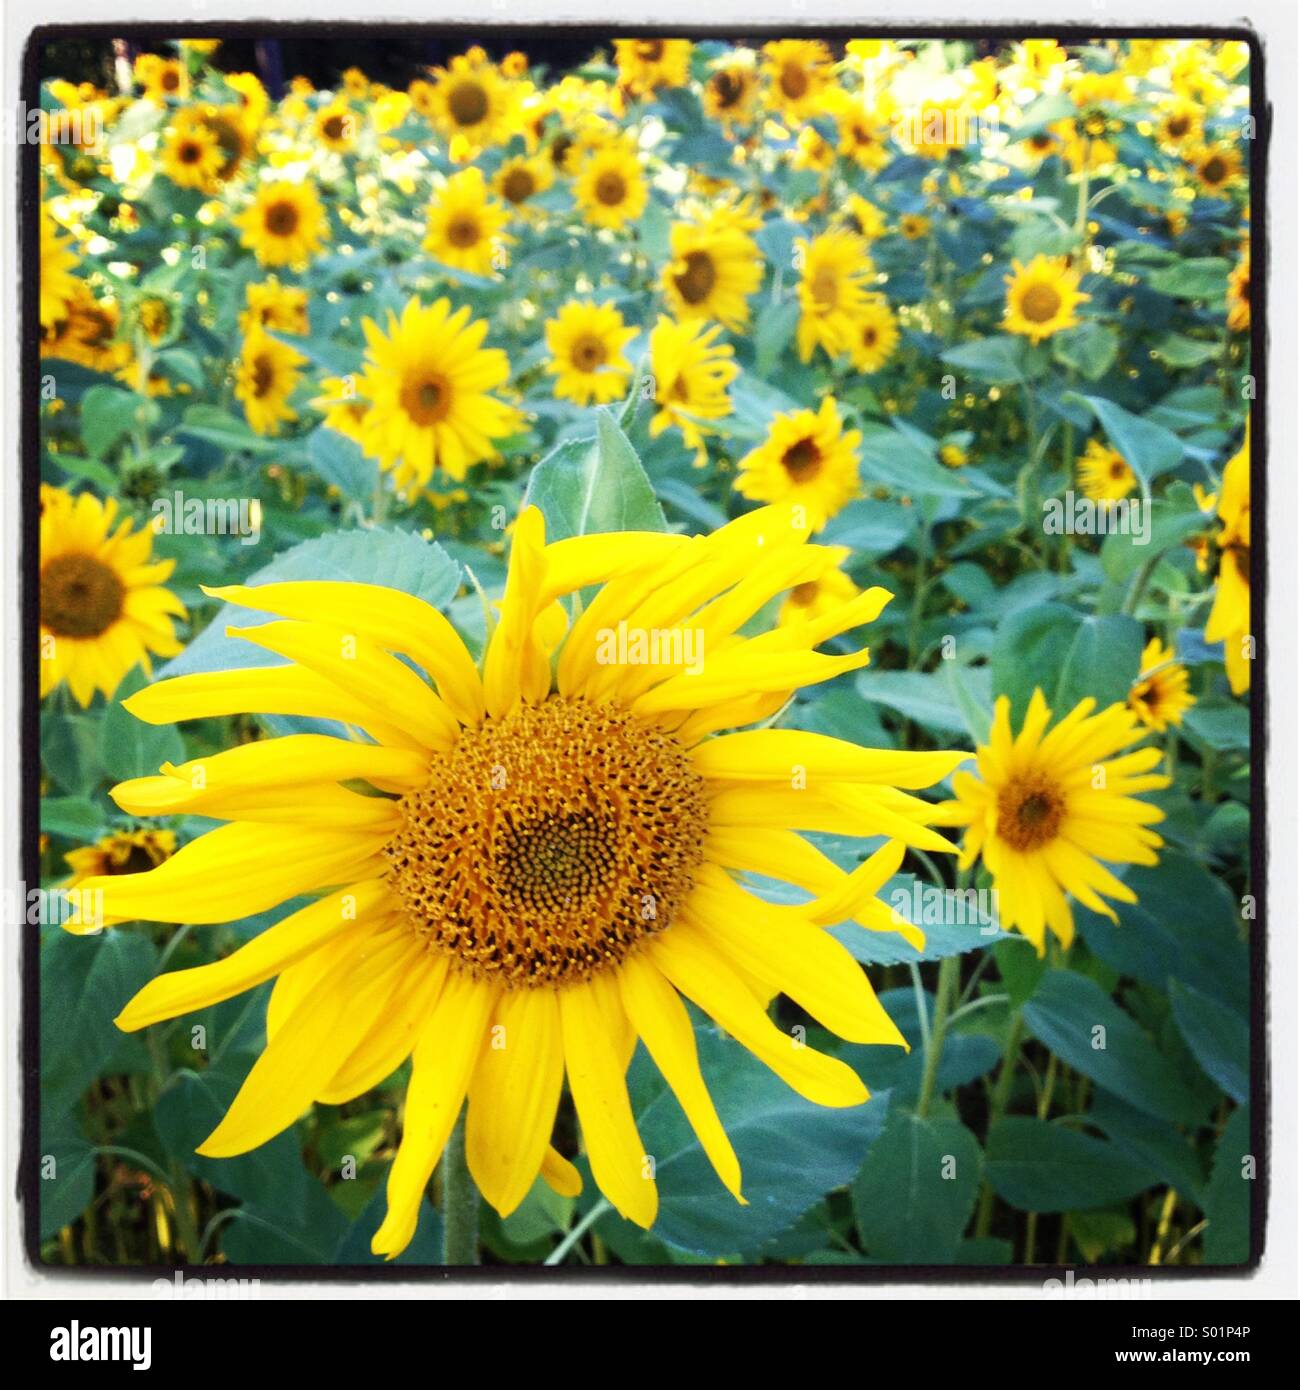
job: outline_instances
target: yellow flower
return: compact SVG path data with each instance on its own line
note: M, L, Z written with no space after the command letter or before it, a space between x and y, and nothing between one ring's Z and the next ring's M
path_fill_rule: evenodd
M574 190L575 201L586 220L596 226L617 229L640 217L646 205L648 193L646 181L635 152L627 143L618 140L594 149L581 164Z
M1157 142L1169 153L1180 154L1186 149L1199 146L1203 137L1204 122L1202 109L1197 103L1171 96L1162 103L1156 131Z
M825 94L834 79L830 52L821 40L784 39L766 43L763 48L765 76L768 82L768 100L778 118L795 125L822 112Z
M1218 196L1242 180L1242 158L1237 145L1219 144L1214 146L1194 151L1190 157L1191 166L1198 182L1206 193Z
M178 187L206 190L216 186L224 161L224 156L215 134L209 127L192 122L169 128L164 138L161 154L162 172Z
M145 97L163 106L169 98L179 98L186 95L188 88L188 79L184 66L178 60L162 58L154 54L141 54L135 61L135 77L145 88Z
M546 367L547 373L555 376L554 395L582 406L607 403L625 395L633 367L624 355L625 346L637 335L637 328L626 326L620 312L612 305L572 301L562 306L556 316L545 324L545 339L551 358Z
M616 39L615 44L615 57L620 83L636 96L649 96L659 89L685 86L689 78L689 67L692 45L688 39Z
M511 371L504 351L481 347L489 326L485 320L471 321L468 306L454 312L445 297L429 307L410 299L399 318L389 312L386 332L369 319L363 320L368 356L357 389L369 408L361 423L363 448L393 474L396 484L406 493L427 486L436 467L461 482L472 464L496 457L495 441L517 429L518 413L491 394L507 383Z
M963 467L970 461L966 450L954 442L942 444L938 451L939 461L946 466L954 469Z
M728 130L738 125L748 125L752 123L758 96L758 75L750 54L748 61L733 54L712 68L703 85L702 104L706 115L719 122Z
M878 172L890 162L892 156L889 148L890 126L873 107L844 93L834 99L832 109L837 121L839 133L838 152L869 172Z
M1185 667L1176 661L1174 651L1163 644L1159 638L1154 638L1145 646L1140 663L1140 673L1128 695L1128 706L1146 726L1155 732L1164 732L1169 726L1181 724L1184 713L1196 702L1189 690L1189 674Z
M326 148L337 153L347 153L355 147L358 127L358 117L344 101L337 100L317 111L314 120L314 130L317 140Z
M309 331L306 289L282 285L273 275L265 282L247 284L245 292L247 308L241 313L239 323L241 332L247 335L257 326L293 335L306 335Z
M168 859L176 851L176 834L169 830L144 829L135 831L118 831L101 838L95 845L85 846L69 852L63 857L73 872L63 887L72 888L93 877L145 872Z
M448 140L459 139L468 153L505 141L511 135L517 102L514 84L502 78L497 69L481 56L481 52L453 57L447 68L434 70L435 83L411 87L411 100Z
M885 215L879 208L858 194L851 194L845 203L842 214L850 229L859 235L868 244L885 234L887 227Z
M365 100L370 96L371 83L364 71L354 66L347 69L342 73L341 78L344 88L348 95L356 99Z
M286 402L298 383L301 368L308 360L294 349L272 337L259 325L254 325L245 337L236 370L235 396L243 403L248 424L257 434L273 436L279 434L281 424L299 418Z
M503 230L509 220L508 212L490 196L482 171L475 165L451 176L436 194L428 210L428 230L422 246L444 264L481 276L491 276L505 259L505 246L515 239Z
M1229 276L1227 327L1234 332L1245 332L1250 328L1251 320L1250 280L1251 270L1251 258L1249 244L1242 251L1240 260Z
M42 330L40 355L74 362L101 373L114 373L124 366L132 356L129 344L119 339L120 309L114 300L97 300L85 281L76 280L71 298L65 303L63 316Z
M133 311L135 320L152 345L157 346L167 339L176 322L175 307L171 299L162 295L147 294L136 300Z
M235 114L251 136L257 133L268 111L270 104L269 96L259 78L252 72L222 73L222 80L236 95L236 104L229 109Z
M1002 927L1021 931L1043 955L1047 928L1068 948L1075 929L1068 894L1094 912L1116 919L1105 897L1132 904L1138 897L1102 863L1155 865L1162 840L1149 826L1164 819L1164 812L1134 794L1168 787L1170 778L1151 772L1163 756L1158 746L1124 752L1146 734L1133 712L1118 702L1094 715L1095 699L1084 699L1048 732L1053 716L1040 690L1035 690L1018 736L1011 733L1009 699L997 699L990 739L976 754L978 775L960 771L951 779L956 800L941 808L942 823L967 826L959 865L965 870L981 857L993 880Z
M929 218L921 214L908 213L902 215L899 220L899 232L906 240L918 240L928 235L931 225Z
M1116 501L1127 497L1137 486L1137 479L1132 469L1119 452L1095 439L1089 439L1084 453L1076 461L1078 482L1086 497L1094 501Z
M305 183L272 182L259 185L254 203L245 211L232 219L241 230L241 244L254 252L261 264L271 266L300 266L306 264L321 248L329 233L325 211L313 186Z
M554 180L554 167L544 158L517 156L504 161L493 177L492 186L499 197L517 212L528 214L530 200L550 188Z
M837 567L827 569L816 578L804 581L792 587L778 611L777 621L780 626L800 626L822 619L843 604L856 598L861 592L851 579Z
M73 272L80 261L71 240L61 235L59 226L43 203L40 213L40 322L43 328L50 328L67 317L69 305L77 293L79 282Z
M1215 539L1220 553L1217 588L1205 632L1206 642L1223 642L1226 673L1233 693L1241 694L1250 688L1253 641L1251 634L1251 590L1250 429L1248 424L1242 447L1225 466L1219 494L1218 512L1221 528Z
M150 653L171 658L181 651L171 619L186 617L185 608L163 584L174 568L174 560L152 561L152 534L148 529L134 530L129 517L118 520L118 502L45 486L41 489L39 598L40 616L40 692L42 699L63 681L79 705L89 706L97 690L110 699L125 675L137 665L151 672Z
M661 315L650 337L651 372L654 383L657 410L651 422L650 433L656 438L674 424L681 430L685 443L695 451L695 464L702 467L707 460L705 436L715 432L703 421L724 418L732 412L727 390L739 373L732 346L717 341L723 329L697 320L680 323Z
M1080 272L1069 265L1065 257L1050 258L1039 254L1026 266L1017 260L1012 261L1013 273L1005 278L1008 286L1004 324L1009 331L1027 336L1036 343L1076 324L1075 307L1091 297L1078 291Z
M844 230L831 230L809 241L796 242L796 251L803 258L798 296L801 311L797 334L797 345L801 360L807 362L818 345L832 357L853 349L856 324L868 302L867 281L874 270L866 242L854 233Z
M671 229L670 254L661 276L662 291L675 318L700 318L716 320L733 333L741 330L750 318L749 296L757 292L763 276L763 261L754 241L726 215L699 223L675 223Z
M374 585L323 581L214 589L213 596L278 618L238 634L290 664L166 680L128 700L136 717L164 724L235 709L317 713L367 730L373 743L310 734L263 740L204 757L201 785L188 764L118 785L113 798L132 815L187 814L226 820L149 873L87 879L108 920L223 922L316 895L223 961L156 977L125 1006L117 1025L128 1032L208 1006L278 976L267 1047L200 1152L215 1159L248 1152L288 1129L313 1103L346 1104L412 1058L400 1143L387 1180L387 1212L370 1248L391 1259L412 1239L432 1174L463 1108L469 1171L488 1202L503 1216L515 1210L539 1178L574 1196L581 1178L551 1144L566 1077L595 1184L622 1216L647 1229L656 1219L657 1193L623 1077L637 1038L668 1082L726 1190L743 1202L743 1175L702 1076L683 996L814 1104L858 1106L868 1094L853 1068L811 1046L792 1047L764 1006L782 992L831 1032L859 1044L905 1045L858 964L824 926L850 919L870 929L900 929L878 893L908 847L950 849L927 824L936 809L912 794L948 774L962 754L877 751L817 734L762 728L711 737L767 719L799 688L863 666L868 654L820 655L817 646L876 617L890 594L874 588L805 626L742 637L742 625L791 584L818 577L840 553L809 544L783 511L758 511L706 537L631 532L546 543L541 512L528 507L516 524L501 611L479 668L442 613L412 595ZM698 629L704 669L607 661L609 632ZM811 824L837 834L887 837L885 845L848 875L797 834ZM741 871L782 877L815 895L800 905L769 905L732 876ZM546 651L557 599L596 588L554 656ZM790 790L790 767L802 768L807 785Z
M359 443L363 440L362 424L369 409L368 402L359 396L356 378L351 376L339 378L325 378L322 382L322 394L311 401L312 407L324 413L324 425Z
M206 107L189 107L177 113L173 128L183 136L195 136L197 132L206 132L214 138L221 152L221 163L214 176L218 182L229 182L252 152L253 142L252 129L243 110L238 106Z
M783 503L797 508L811 529L818 530L860 492L857 449L862 437L859 431L843 429L834 397L825 395L817 412L804 408L774 416L766 441L741 459L733 486L738 494L751 500Z
M872 374L880 370L892 357L898 345L899 333L896 318L885 297L874 293L866 296L855 320L848 347L849 356L853 366L859 373Z

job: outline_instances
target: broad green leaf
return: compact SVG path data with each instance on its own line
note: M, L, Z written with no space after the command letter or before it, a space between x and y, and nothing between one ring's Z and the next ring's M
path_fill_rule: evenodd
M961 735L966 732L966 720L956 701L948 681L942 673L928 673L912 671L876 671L869 668L856 674L855 683L861 695L870 702L882 705L936 733Z
M1148 482L1177 466L1184 458L1184 447L1181 440L1165 427L1133 414L1109 399L1103 397L1072 394L1069 398L1083 401L1095 416L1111 444L1137 474Z
M1138 677L1144 637L1142 626L1133 618L1121 614L1101 617L1086 616L1080 620L1054 689L1046 695L1057 718L1070 712L1080 700L1088 696L1095 697L1099 710L1126 699L1131 684Z
M99 755L99 716L88 713L58 713L43 709L40 730L40 753L43 766L62 790L71 794L84 797L94 791L104 776Z
M60 836L80 842L87 842L97 837L103 829L106 819L104 810L95 802L83 797L47 797L42 799L40 807L40 824L43 833Z
M1227 1121L1217 1146L1204 1206L1207 1223L1204 1239L1204 1260L1208 1266L1243 1265L1251 1259L1251 1199L1262 1156L1251 1153L1250 1110L1243 1106L1234 1111Z
M1180 259L1171 265L1152 270L1146 278L1149 286L1158 292L1182 299L1206 301L1211 304L1221 303L1226 293L1228 279L1232 266L1228 260L1218 257Z
M186 754L185 742L178 728L173 724L150 725L132 716L122 705L122 701L144 686L145 682L140 673L134 673L122 685L107 706L100 727L100 760L106 772L115 781L156 774L164 762L184 762Z
M996 632L991 664L993 697L1007 695L1011 703L1011 725L1013 733L1019 729L1035 688L1041 689L1047 699L1054 695L1078 633L1081 618L1074 610L1055 602L1025 606L1015 611L1000 623ZM1053 710L1058 715L1069 712Z
M355 441L331 429L321 426L310 435L307 442L308 457L317 473L327 482L337 487L345 496L355 499L368 498L374 491L379 479L379 469L375 460L368 458Z
M93 386L83 396L81 406L82 439L93 458L102 458L114 445L137 429L147 430L157 421L160 407L151 399L120 388L108 386Z
M1169 983L1169 996L1174 1018L1182 1035L1193 1055L1206 1074L1234 1100L1244 1105L1248 1099L1250 1084L1250 1031L1248 1018L1216 1000L1173 978Z
M1053 352L1058 361L1076 370L1088 381L1097 381L1107 373L1118 357L1120 345L1119 335L1112 328L1093 322L1088 322L1058 335L1053 341Z
M41 1241L48 1239L78 1218L89 1205L94 1194L97 1154L93 1145L76 1131L70 1121L61 1126L42 1125L37 1173L39 1204L39 1233ZM46 1099L42 1106L49 1107Z
M988 384L1001 385L1020 383L1025 379L1025 345L1023 339L1007 335L974 340L947 350L940 354L941 361Z
M989 1132L986 1150L986 1173L997 1195L1019 1211L1062 1212L1106 1207L1127 1199L1153 1185L1157 1176L1147 1164L1136 1160L1115 1146L1058 1125L1015 1115L999 1121Z

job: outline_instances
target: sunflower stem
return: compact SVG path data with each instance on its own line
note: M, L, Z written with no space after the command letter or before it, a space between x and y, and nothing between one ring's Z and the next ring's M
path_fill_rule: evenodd
M1022 1021L1018 1008L1011 1015L999 1073L990 1099L987 1131L989 1135L1004 1116L1010 1096L1022 1034ZM986 1177L981 1190L974 1233L976 1237L988 1237L992 1223L994 1192Z
M454 1128L442 1158L443 1223L444 1227L443 1262L445 1266L474 1266L479 1263L478 1234L479 1193L468 1169L465 1140L465 1116L463 1111Z
M924 1118L933 1099L936 1083L939 1063L949 1020L951 1004L960 964L960 956L947 956L941 962L939 968L933 1019L927 1046L923 1076L915 1113L918 1118Z

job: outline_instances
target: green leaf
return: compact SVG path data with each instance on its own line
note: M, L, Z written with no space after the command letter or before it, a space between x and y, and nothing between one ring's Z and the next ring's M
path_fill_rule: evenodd
M159 418L159 406L149 398L117 387L98 385L90 388L82 398L81 409L82 438L87 448L96 459L101 458L118 442L138 427L148 429Z
M1169 997L1174 1019L1188 1047L1205 1073L1235 1101L1244 1105L1248 1099L1250 1083L1250 1032L1248 1019L1228 1006L1175 979L1169 981Z
M905 1111L895 1110L850 1189L856 1224L866 1250L874 1257L902 1264L955 1264L961 1238L971 1214L980 1183L982 1155L975 1137L959 1122L921 1118Z
M1201 1118L1199 1105L1169 1060L1161 1054L1146 1033L1091 979L1066 969L1048 970L1023 1009L1023 1018L1028 1031L1066 1063L1091 1079L1098 1087L1117 1095L1139 1110L1178 1123L1194 1123Z
M1078 620L1075 636L1067 654L1055 690L1046 693L1053 712L1058 718L1072 710L1079 701L1088 696L1096 697L1098 709L1125 700L1131 685L1138 675L1144 638L1142 626L1134 618L1123 615L1109 615L1101 617L1088 616Z
M40 724L40 751L42 764L61 789L74 795L86 796L93 792L103 778L103 771L99 757L99 717L84 713L59 713L43 711Z
M164 762L184 762L186 754L185 742L178 728L172 724L152 725L137 719L124 708L121 702L147 683L137 671L126 679L107 706L100 728L100 761L111 779L118 781L156 774Z
M1031 943L1019 936L1010 936L994 945L994 953L999 973L1008 995L1010 1008L1018 1009L1030 998L1046 970L1046 958L1039 956Z
M1095 416L1113 446L1137 474L1148 482L1179 465L1184 457L1184 448L1180 439L1168 429L1134 414L1106 398L1068 393L1062 401L1078 400L1086 404Z
M1020 383L1024 380L1025 344L1023 339L1008 335L998 335L961 344L940 354L940 360L963 371L988 384L999 385Z
M93 1145L78 1133L69 1121L64 1127L42 1127L38 1172L39 1178L40 1240L49 1239L78 1218L90 1204L94 1194L97 1154Z
M42 833L59 836L82 843L95 839L103 829L105 821L104 811L92 800L82 797L49 797L41 799L40 810L40 824Z
M1057 336L1053 342L1053 352L1058 361L1076 370L1089 381L1100 380L1113 365L1118 355L1120 343L1119 336L1113 329L1095 322L1088 322Z
M428 1200L422 1201L415 1234L407 1247L392 1261L372 1253L370 1247L371 1239L384 1220L387 1208L386 1182L381 1181L362 1213L343 1233L329 1263L339 1266L383 1266L389 1263L410 1266L442 1265L443 1229L441 1215Z
M537 464L530 475L524 505L537 505L545 515L547 542L575 536L631 530L663 531L667 528L662 509L637 454L607 407L597 409L597 438L564 442Z
M307 439L307 453L313 467L325 481L337 487L345 496L355 499L368 499L373 493L379 480L379 470L376 461L366 456L356 442L333 430L321 425Z
M797 300L790 299L783 301L767 302L759 312L754 335L755 349L755 370L762 377L770 376L794 334L800 315L800 308Z
M875 671L868 669L858 673L855 679L856 688L864 698L870 702L883 705L937 733L960 734L966 732L966 721L946 678L943 674L908 671Z
M1201 701L1184 713L1183 731L1215 750L1248 753L1250 746L1250 720L1248 707L1235 702Z
M1214 305L1223 301L1226 293L1228 277L1232 268L1228 260L1217 257L1180 259L1170 265L1152 270L1147 277L1147 283L1152 289L1176 298L1205 301Z
M1171 332L1163 337L1153 348L1154 354L1169 366L1175 369L1193 368L1220 357L1223 351L1221 343L1194 339L1178 333Z
M1060 1212L1106 1207L1127 1199L1153 1185L1157 1177L1149 1166L1120 1151L1116 1146L1038 1119L1017 1116L1005 1118L991 1128L986 1149L986 1173L997 1195L1019 1211Z
M1093 1212L1073 1212L1066 1217L1071 1235L1086 1260L1090 1263L1097 1263L1104 1254L1129 1247L1137 1236L1132 1219L1123 1212L1101 1210Z
M1249 1108L1241 1106L1229 1117L1217 1146L1204 1206L1207 1223L1204 1239L1204 1258L1207 1265L1215 1266L1247 1264L1251 1257L1250 1212L1252 1182L1257 1181L1258 1159L1251 1152Z
M1020 727L1034 690L1041 689L1046 697L1055 692L1077 635L1080 615L1060 603L1045 603L1026 606L1016 610L997 627L991 661L993 696L1009 696L1011 704L1011 726L1014 733Z
M278 454L284 451L284 443L278 439L257 435L245 421L214 405L197 404L188 408L177 430L179 434L199 438L228 452L244 451L256 454Z
M1146 563L1195 534L1206 529L1209 519L1197 506L1190 488L1180 482L1170 489L1169 495L1151 500L1148 513L1150 528L1146 543L1139 543L1140 537L1134 533L1110 532L1102 543L1101 562L1108 578L1118 583L1126 582Z
M954 661L945 661L942 667L955 705L962 717L966 732L975 746L987 742L993 718L993 707L991 697L991 673L988 667L972 668Z
M925 444L919 432L907 432L896 429L868 429L859 448L861 474L867 481L884 485L902 495L971 498L972 488L959 473L937 462L937 447L932 440Z

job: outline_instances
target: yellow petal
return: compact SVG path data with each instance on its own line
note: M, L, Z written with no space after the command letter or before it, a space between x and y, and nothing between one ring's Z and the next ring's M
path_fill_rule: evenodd
M695 748L691 757L697 771L707 778L729 780L774 780L789 784L798 776L806 786L820 779L842 782L878 784L913 790L928 787L948 776L956 767L974 755L963 752L918 753L865 748L840 739L803 731L770 729L739 732L708 740Z
M543 518L539 509L530 506L521 514L514 531L507 581L498 623L490 640L484 663L484 685L487 710L495 718L504 717L521 697L533 703L545 697L550 684L550 668L543 642L536 629L536 621L544 605L542 593L546 568Z

